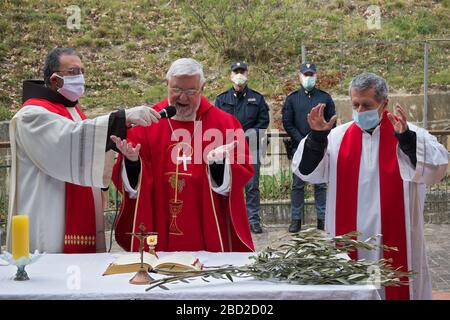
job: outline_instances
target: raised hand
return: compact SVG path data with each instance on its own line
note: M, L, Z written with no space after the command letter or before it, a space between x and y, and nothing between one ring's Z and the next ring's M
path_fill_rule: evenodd
M388 118L391 122L394 127L395 132L399 133L399 134L403 133L408 130L406 112L403 108L399 103L396 103L395 108L397 115L393 115L390 111L387 115Z
M210 151L207 156L207 160L209 163L214 162L222 162L226 154L237 146L238 142L236 140L228 144L220 146Z
M125 110L126 118L126 124L135 126L139 125L144 126L149 126L153 123L157 123L161 117L157 111L152 108L148 106L139 106Z
M337 119L337 115L335 115L331 118L329 122L326 121L324 117L324 110L326 105L323 103L319 103L318 105L312 108L310 113L307 116L307 120L309 125L312 130L317 131L326 131L331 130L333 126Z
M117 148L128 160L133 161L137 161L139 158L139 153L141 146L140 144L137 144L134 148L131 143L128 143L126 139L123 140L117 136L111 135L110 137L113 142L115 143Z

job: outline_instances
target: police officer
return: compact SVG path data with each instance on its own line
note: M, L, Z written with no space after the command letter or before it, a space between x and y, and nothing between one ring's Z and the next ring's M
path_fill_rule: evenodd
M248 65L244 62L237 62L232 64L230 78L233 84L233 87L217 96L215 104L219 108L235 116L240 122L247 137L254 162L254 175L245 187L247 212L248 217L251 230L254 233L262 233L259 211L260 211L260 196L259 183L260 161L259 151L261 146L260 140L264 135L264 131L268 128L269 122L269 110L264 98L261 94L249 88L247 84L249 72Z
M299 76L301 84L299 90L295 91L288 95L284 104L282 112L283 125L286 131L292 140L291 144L294 152L295 152L300 142L311 130L307 121L307 116L311 109L321 103L326 104L324 115L327 122L335 113L335 106L331 96L327 93L315 87L316 79L316 66L311 63L303 63L300 67L300 72ZM305 183L293 173L293 180L291 196L291 223L288 231L294 233L300 231L301 227L301 214L304 209L304 187ZM317 228L323 230L324 224L326 201L326 184L316 184L314 187L314 193L317 216Z

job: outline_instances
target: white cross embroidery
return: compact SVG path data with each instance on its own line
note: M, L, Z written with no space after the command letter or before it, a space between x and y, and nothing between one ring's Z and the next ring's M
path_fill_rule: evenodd
M191 156L186 156L183 151L183 156L180 157L180 156L177 157L177 161L182 161L183 163L183 170L186 171L187 171L187 160L191 161L190 160L192 159Z

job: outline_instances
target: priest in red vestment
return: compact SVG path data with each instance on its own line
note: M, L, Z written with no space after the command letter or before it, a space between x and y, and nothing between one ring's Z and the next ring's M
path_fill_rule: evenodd
M123 156L119 157L113 172L113 179L116 185L123 193L123 200L115 230L116 240L121 247L128 251L139 251L139 241L128 233L139 232L139 225L144 224L147 231L158 232L157 251L198 251L203 250L215 252L246 251L254 250L247 217L243 191L245 184L253 176L253 168L243 130L237 119L215 107L202 95L205 81L201 64L192 59L183 58L174 62L167 73L168 98L152 106L157 112L170 105L175 106L177 112L175 117L162 119L148 128L137 127L127 130L127 141L116 137L112 137Z
M428 268L424 232L423 214L426 189L426 185L437 183L446 176L448 164L448 150L427 131L407 121L407 111L397 103L395 107L397 116L388 111L388 85L385 79L375 74L365 72L352 79L349 86L354 121L333 128L336 116L327 121L324 117L325 104L314 107L308 115L308 122L312 130L310 134L301 141L293 159L293 172L303 180L313 183L328 183L325 231L332 237L359 230L358 240L363 240L376 235L381 235L372 242L380 246L372 250L360 249L350 252L350 258L370 260L386 259L393 268L405 271L411 270L416 274L411 278L401 278L408 285L379 287L380 296L389 300L432 299L431 279ZM397 250L386 250L380 245L397 248ZM375 276L370 284L378 284Z

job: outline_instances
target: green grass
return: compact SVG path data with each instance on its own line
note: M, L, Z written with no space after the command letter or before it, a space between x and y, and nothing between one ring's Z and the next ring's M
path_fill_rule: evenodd
M0 106L0 121L8 120L11 119L14 114L14 113L7 108L3 107L5 106Z
M291 190L292 182L292 174L291 170L282 170L276 175L271 176L265 175L260 176L260 184L261 200L275 200L289 198Z
M275 175L270 176L268 175L260 175L260 195L262 201L267 200L279 200L290 199L291 195L292 185L292 172L290 168L287 170L282 169ZM311 184L305 184L305 192L304 194L305 200L312 198L313 194L313 188Z
M430 81L434 83L440 83L448 85L450 85L450 69L445 69L447 70L442 70L434 74L430 77Z
M66 26L67 13L65 8L74 3L67 0L55 1L0 1L0 64L2 72L0 84L0 116L7 120L21 105L21 84L24 79L42 77L43 61L48 51L57 46L75 47L82 55L86 69L87 91L80 104L91 114L101 113L118 106L128 106L157 101L166 95L165 74L171 62L180 57L194 57L203 63L208 80L205 93L212 101L218 93L230 87L229 64L239 58L249 62L251 70L250 86L265 95L275 113L279 113L285 94L298 87L298 66L300 59L300 47L303 42L307 48L307 59L318 63L320 87L334 95L346 93L346 85L353 76L364 70L371 70L386 77L393 91L419 93L422 85L423 45L409 44L343 46L344 54L341 58L339 39L355 41L376 40L424 40L434 38L449 38L450 22L450 1L433 2L422 0L376 1L382 12L380 30L369 30L362 14L373 1L312 0L224 1L209 0L191 1L146 0L104 1L85 0L79 3L81 11L81 30L69 30ZM448 90L450 86L449 60L450 43L430 43L430 89ZM344 72L340 75L340 63Z

